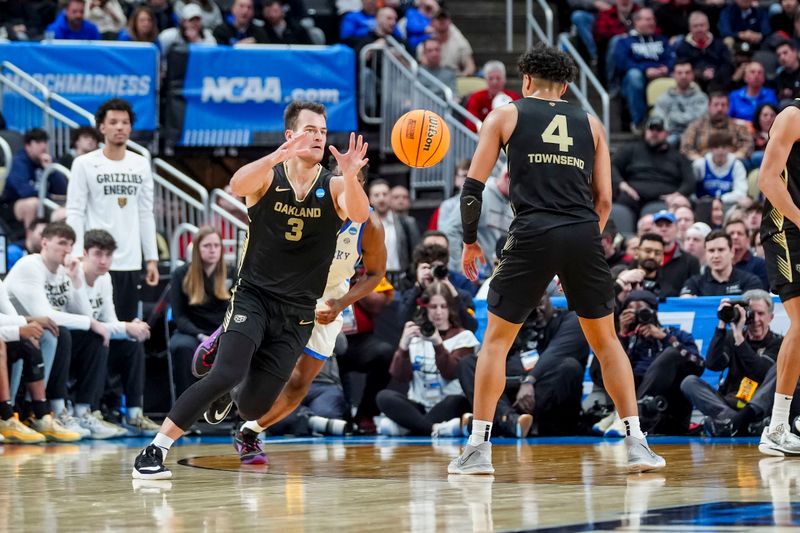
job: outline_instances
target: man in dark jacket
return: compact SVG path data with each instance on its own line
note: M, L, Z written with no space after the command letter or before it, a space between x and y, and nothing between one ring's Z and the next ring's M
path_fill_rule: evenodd
M264 29L267 34L269 42L273 44L295 44L308 45L313 44L308 31L293 18L286 19L282 4L279 0L266 0L263 5L263 17L265 21L265 25Z
M720 14L719 25L719 31L722 38L726 40L745 42L757 48L761 43L771 32L768 13L756 4L755 7L751 0L735 0L724 8Z
M659 280L662 292L661 296L678 296L686 281L700 272L699 262L696 257L684 252L677 240L678 229L675 214L662 210L654 215L654 231L662 237L664 244L664 253Z
M507 356L506 370L507 380L505 392L498 402L493 429L497 436L524 438L531 432L538 435L574 435L577 429L581 401L583 377L588 358L589 347L581 331L577 315L570 311L557 311L553 309L549 297L545 294L537 307L526 320ZM467 356L459 362L458 375L461 386L468 400L472 403L475 389L474 385L477 356Z
M708 16L704 13L697 11L691 14L689 18L689 32L676 48L675 53L677 59L687 61L691 63L695 72L695 79L702 89L707 92L714 90L726 89L733 71L733 64L729 49L722 40L717 38L711 33Z
M263 28L253 24L254 12L253 0L235 0L231 9L231 13L222 24L213 29L213 35L219 45L252 44L265 44L269 42L267 35Z
M769 329L773 317L774 304L770 294L762 290L751 290L743 295L742 300L748 303L748 309L725 298L721 302L719 310L735 308L738 314L731 323L720 320L707 352L706 366L709 370L726 373L717 390L698 376L687 376L681 384L682 393L706 416L704 423L705 430L711 436L725 437L749 433L748 426L770 412L774 391L764 386L768 374L775 364L783 337Z
M645 90L647 83L656 78L669 76L673 64L674 54L666 38L655 34L656 24L652 9L644 8L633 15L634 29L627 38L619 40L615 46L614 55L615 68L621 81L621 93L630 113L632 131L637 130L645 120L647 108L645 97Z
M769 290L769 283L766 268L766 264L764 259L753 254L750 248L750 239L746 224L743 220L735 219L727 222L724 226L725 233L731 237L734 257L733 263L733 267L755 275L761 281L762 289Z
M678 193L688 197L696 188L695 181L690 162L667 142L668 134L665 128L664 119L660 117L651 117L647 122L643 138L623 146L617 151L612 160L612 167L615 192L612 216L621 232L635 233L635 226L640 214L652 213L666 207L666 201L671 194Z
M705 239L706 268L703 273L692 276L685 284L681 291L681 297L712 296L725 296L740 295L750 290L761 288L761 282L757 276L733 267L734 256L731 237L720 230L714 230Z

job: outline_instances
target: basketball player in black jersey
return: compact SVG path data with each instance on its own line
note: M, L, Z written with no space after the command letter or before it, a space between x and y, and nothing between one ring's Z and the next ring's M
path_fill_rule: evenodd
M171 445L194 423L211 403L206 419L213 423L223 419L231 408L230 391L242 417L252 421L268 411L288 380L299 356L309 339L314 325L316 301L323 293L336 245L337 235L345 218L362 223L370 216L368 199L357 175L366 163L367 144L351 133L349 151L344 154L330 146L342 175L334 176L320 164L324 154L327 131L324 105L306 102L292 102L285 111L286 142L274 152L238 170L230 181L232 193L245 198L250 223L236 283L224 321L215 363L210 373L185 391L175 404L152 443L137 456L132 475L140 479L170 479L171 473L162 463Z
M603 127L595 117L561 99L577 70L572 59L560 50L539 44L519 59L525 98L493 110L483 122L476 151L461 196L461 208L464 246L462 264L465 274L473 281L477 279L476 261L483 261L483 252L476 240L484 184L493 169L501 147L506 149L510 179L510 198L515 215L500 262L491 281L488 296L488 324L478 362L475 384L473 431L461 456L449 463L449 474L492 474L490 434L496 406L505 385L505 358L520 328L553 277L558 275L571 309L579 316L581 328L601 365L605 384L627 428L627 470L637 472L663 468L665 461L650 450L640 429L632 369L616 334L613 319L613 282L601 245L601 233L611 209L611 181L610 158Z
M759 187L767 199L760 231L766 259L768 275L772 292L778 294L790 319L790 326L785 335L779 351L777 362L777 379L773 408L769 426L763 430L759 446L761 453L776 456L800 456L800 439L791 432L788 419L790 407L800 374L800 341L798 330L800 319L800 129L800 100L796 99L778 114L769 133L769 139L759 174Z

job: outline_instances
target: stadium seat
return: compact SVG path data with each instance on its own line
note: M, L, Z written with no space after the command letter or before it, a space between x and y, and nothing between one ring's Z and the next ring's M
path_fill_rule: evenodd
M748 184L748 196L753 199L756 200L760 197L760 190L758 184L759 169L756 168L750 171L747 176Z
M483 78L472 76L467 77L461 77L457 78L457 90L459 98L463 98L479 90L485 89L487 86L487 81Z
M664 77L660 78L653 79L647 86L646 91L646 99L648 107L653 107L660 96L668 90L676 85L676 83L674 79L670 77Z

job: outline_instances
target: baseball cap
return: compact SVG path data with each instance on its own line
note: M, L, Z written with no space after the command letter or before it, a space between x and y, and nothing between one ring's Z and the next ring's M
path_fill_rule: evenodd
M653 292L645 290L633 290L628 296L623 303L623 309L627 307L631 303L635 301L643 301L654 310L658 310L658 297Z
M710 226L705 223L701 222L696 222L686 230L686 235L693 234L698 235L704 239L712 231Z
M666 210L661 210L653 215L653 222L656 223L663 220L666 220L674 224L677 220L674 214Z
M202 9L198 4L189 3L184 6L181 12L181 20L189 20L196 17L202 17Z
M661 131L665 130L665 124L663 118L658 116L653 116L648 119L644 127L647 129L662 130Z

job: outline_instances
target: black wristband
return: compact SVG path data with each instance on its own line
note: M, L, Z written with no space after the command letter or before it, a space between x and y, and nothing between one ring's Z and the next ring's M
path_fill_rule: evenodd
M476 243L478 227L482 205L482 194L485 187L484 183L471 177L467 177L461 191L460 199L461 215L463 234L463 243L469 244Z

